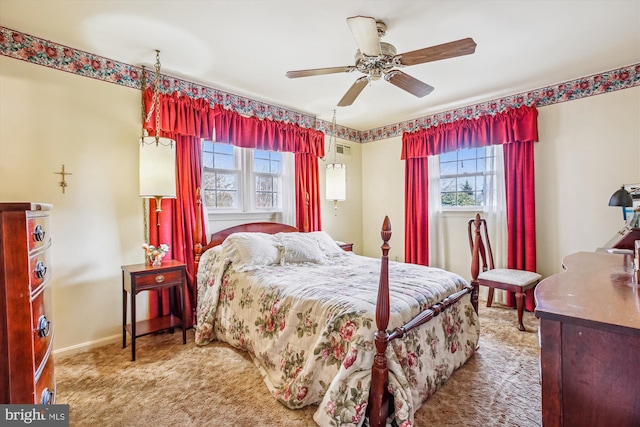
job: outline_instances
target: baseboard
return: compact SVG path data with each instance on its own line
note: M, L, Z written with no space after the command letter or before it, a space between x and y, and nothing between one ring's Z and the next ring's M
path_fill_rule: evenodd
M54 350L53 354L58 357L67 356L91 350L92 349L106 345L115 343L122 340L122 336L123 335L119 334L108 337L102 338L101 339L78 344L71 346Z

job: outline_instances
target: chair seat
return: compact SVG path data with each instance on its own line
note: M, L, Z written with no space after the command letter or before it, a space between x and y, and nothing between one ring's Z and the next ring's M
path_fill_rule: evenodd
M480 273L478 276L478 280L485 280L495 282L500 282L510 284L516 286L520 286L525 287L537 283L542 277L540 274L528 271L511 269L493 269Z

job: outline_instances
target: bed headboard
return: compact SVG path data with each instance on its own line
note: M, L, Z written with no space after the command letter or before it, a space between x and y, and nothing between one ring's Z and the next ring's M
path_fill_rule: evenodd
M197 273L199 261L201 254L211 247L221 244L230 234L238 232L261 232L271 234L275 234L279 232L297 232L298 228L285 224L270 222L258 222L243 224L225 229L212 234L208 242L202 243L202 199L199 187L196 191L196 220L194 238L194 274Z
M281 232L298 232L298 228L285 224L270 222L255 222L253 223L247 223L224 229L212 234L207 245L206 246L203 251L211 247L221 244L230 234L240 232L260 232L270 234L275 234Z

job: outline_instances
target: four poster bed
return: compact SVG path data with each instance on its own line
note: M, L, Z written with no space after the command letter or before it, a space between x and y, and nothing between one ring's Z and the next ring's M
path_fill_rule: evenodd
M213 234L206 245L195 241L195 260L197 303L196 343L203 345L215 340L224 341L249 353L273 397L289 408L318 405L314 419L319 426L369 425L379 427L391 424L404 427L413 425L413 415L419 406L443 384L453 371L466 362L476 349L479 335L477 312L477 286L471 286L459 276L440 269L389 261L388 256L391 227L389 219L385 218L381 233L383 243L381 261L344 251L324 232L303 233L288 225L272 223L254 223L237 226ZM199 217L195 236L202 236Z

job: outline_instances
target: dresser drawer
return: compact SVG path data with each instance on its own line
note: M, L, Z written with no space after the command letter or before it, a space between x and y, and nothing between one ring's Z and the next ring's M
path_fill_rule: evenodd
M52 321L51 291L50 287L45 285L40 292L34 295L32 302L32 337L34 356L34 368L36 372L41 369L41 365L46 362L47 356L52 350L54 330L54 325Z
M49 225L49 219L47 214L34 212L29 212L27 216L27 227L28 249L30 252L33 250L43 246L46 242L50 240Z
M183 273L180 271L170 271L166 272L159 272L152 274L143 274L135 276L136 291L144 290L144 288L149 287L168 286L181 285L183 278Z
M30 255L29 264L29 283L31 286L31 291L34 293L38 292L37 289L43 285L51 276L51 267L50 252L48 248L50 244L39 249Z
M46 360L40 375L35 384L35 389L34 404L55 404L56 398L56 387L53 358L51 354L47 360Z

